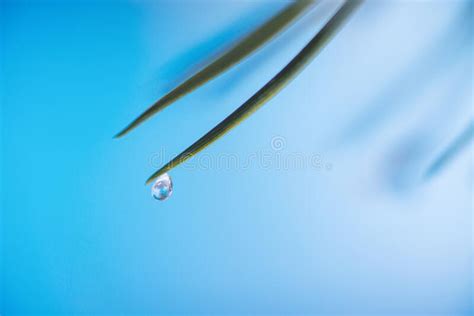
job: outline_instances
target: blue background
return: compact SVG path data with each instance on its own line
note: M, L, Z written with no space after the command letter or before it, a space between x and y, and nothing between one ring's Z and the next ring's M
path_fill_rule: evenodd
M184 98L121 140L111 137L162 94L219 51L285 6L286 2L218 1L8 1L1 1L1 217L1 314L195 314L298 313L411 314L468 314L473 312L472 211L473 184L472 143L458 152L438 173L425 177L426 169L472 121L472 2L466 1L368 1L298 78L248 120L192 160L172 171L174 194L166 203L153 200L143 181L168 158L181 151L236 108L266 82L302 48L339 3L326 0L255 55L191 95ZM202 157L213 159L229 153L244 161L256 153L269 152L275 160L274 139L283 141L278 154L291 159L295 154L320 157L321 168L278 168L257 163L244 168L206 167Z

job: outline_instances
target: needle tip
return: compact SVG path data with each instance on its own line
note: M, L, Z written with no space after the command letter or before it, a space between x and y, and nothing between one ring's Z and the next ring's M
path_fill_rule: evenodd
M126 129L121 131L112 137L115 139L118 139L125 135L127 131Z
M157 177L157 173L156 173L152 175L146 180L145 185L147 185L151 184L152 181Z

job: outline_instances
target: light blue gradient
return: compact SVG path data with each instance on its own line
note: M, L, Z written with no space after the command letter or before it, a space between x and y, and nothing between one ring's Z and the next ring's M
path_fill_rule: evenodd
M431 163L472 120L472 34L473 9L471 1L367 1L346 26L300 76L248 120L193 159L172 171L174 195L165 202L154 201L144 180L167 159L183 150L251 96L300 50L339 3L326 1L262 50L217 79L173 105L120 141L111 137L185 75L207 60L209 52L222 49L282 8L287 2L219 1L29 1L9 0L0 2L1 48L1 236L2 286L0 314L249 314L468 315L473 313L473 240L472 236L473 176L472 143L428 180L422 176ZM317 156L321 166L279 168L275 161ZM206 163L227 155L238 158L239 168L206 167ZM261 153L271 155L269 160L262 164ZM275 150L275 139L283 145Z

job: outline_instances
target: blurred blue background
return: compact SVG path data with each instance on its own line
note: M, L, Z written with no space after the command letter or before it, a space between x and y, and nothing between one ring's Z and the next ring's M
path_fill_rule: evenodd
M467 315L473 312L473 239L472 235L473 149L467 131L472 121L472 32L473 10L471 1L368 1L300 76L253 116L196 157L171 172L174 182L174 195L164 203L153 200L143 182L160 164L188 146L252 95L302 48L340 2L324 1L284 33L241 64L169 108L120 141L111 137L166 91L212 56L283 8L288 1L37 1L3 0L0 7L1 113L1 314L316 314ZM231 153L243 162L263 151L275 159L274 139L282 143L277 157L318 156L322 167L280 168L258 164L235 168L201 167L203 159ZM433 174L425 173L461 134L469 139Z

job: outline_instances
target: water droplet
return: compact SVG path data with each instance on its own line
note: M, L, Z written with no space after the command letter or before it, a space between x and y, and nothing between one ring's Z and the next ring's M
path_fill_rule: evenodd
M166 173L160 176L159 176L155 182L152 187L152 196L156 199L162 201L166 200L168 198L172 195L173 189L173 184L170 176Z

